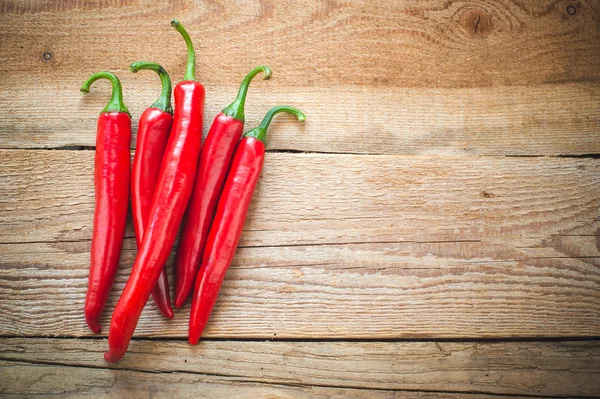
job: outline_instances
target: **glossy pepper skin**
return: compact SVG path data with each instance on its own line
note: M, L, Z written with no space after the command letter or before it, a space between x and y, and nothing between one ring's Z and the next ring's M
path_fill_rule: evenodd
M82 93L88 93L92 83L99 79L109 79L112 85L112 98L98 118L94 167L95 205L88 286L85 305L85 316L87 325L95 334L101 331L100 318L111 290L117 270L124 236L128 204L130 165L131 120L129 112L123 102L121 83L114 74L107 72L98 72L86 80L81 88Z
M173 111L171 105L171 94L172 86L169 76L163 68L158 64L146 62L137 62L130 65L130 71L135 72L145 69L156 71L162 81L162 91L158 100L143 112L139 120L135 154L133 162L131 182L132 196L132 210L137 246L140 248L147 223L151 205L160 170L160 166L170 133L173 120ZM173 310L171 305L167 274L164 267L158 281L152 292L152 296L157 306L164 316L173 319Z
M201 151L199 165L194 184L192 195L185 214L180 235L175 267L176 283L175 304L176 308L182 307L190 294L197 274L203 251L215 210L235 148L241 137L243 130L245 118L244 111L245 100L250 82L256 75L262 72L264 79L269 79L273 72L266 66L258 66L250 71L242 81L236 100L215 117Z
M162 162L161 169L141 247L138 252L130 277L113 313L108 340L109 349L104 358L110 362L118 361L126 351L144 306L148 299L153 288L156 284L176 238L177 231L192 191L200 151L205 93L203 86L194 81L194 56L192 43L186 31L178 21L174 20L172 24L183 36L188 47L188 65L185 80L177 85L174 91L175 109L173 126Z
M293 107L285 106L273 107L267 114L259 127L246 133L237 146L218 204L216 212L208 237L199 273L195 282L189 325L189 343L193 345L197 344L208 321L216 301L227 270L232 262L243 228L250 203L264 163L266 131L273 117L278 113L287 112L294 114L301 123L305 120L305 115Z

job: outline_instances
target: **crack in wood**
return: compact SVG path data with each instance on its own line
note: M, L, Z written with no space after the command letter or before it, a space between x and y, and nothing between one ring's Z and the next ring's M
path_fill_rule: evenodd
M221 337L215 336L203 337L201 341L212 342L266 342L313 343L325 342L332 343L487 343L491 344L498 343L511 343L560 342L566 343L571 342L581 342L588 341L593 342L600 341L600 335L593 336L569 336L571 337L557 336L515 337L469 337L453 338L449 337L429 338L340 338L329 337L301 338L291 338L287 337L264 339L266 338L240 337ZM35 340L42 339L71 340L75 339L80 340L107 340L107 335L60 336L38 335L20 335L0 334L0 339L16 339ZM146 341L150 342L159 341L187 342L187 336L183 336L179 337L175 336L134 336L131 340L142 342Z
M343 151L300 150L296 149L274 148L272 149L267 149L266 153L275 154L299 154L312 155L355 156L394 156L402 158L422 157L422 154L391 154L383 152L373 152L363 151L359 152ZM575 153L573 154L487 154L483 155L475 154L471 155L467 154L460 154L461 157L492 158L500 158L504 157L511 158L547 158L600 159L600 153ZM0 146L0 151L95 151L95 146L81 146L36 147L26 147L22 148L6 147ZM458 154L446 154L442 153L437 156L444 157L456 157ZM134 152L135 148L130 150Z

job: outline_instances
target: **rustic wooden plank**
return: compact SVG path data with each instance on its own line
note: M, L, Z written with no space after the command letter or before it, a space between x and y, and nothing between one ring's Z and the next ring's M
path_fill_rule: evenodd
M524 250L518 259L494 259L502 255L472 243L394 243L384 244L259 248L240 249L225 281L205 337L307 338L541 337L564 336L597 336L600 329L600 276L598 272L600 257L536 256L526 252L545 251L534 247ZM12 336L25 335L92 336L83 319L83 306L87 284L89 243L0 244L0 334ZM166 321L151 302L144 312L136 330L136 336L187 337L189 306L177 312L173 321ZM136 251L127 249L124 253L114 288L102 320L103 327L108 325L111 313L129 274ZM563 248L577 248L580 244L572 241Z
M265 172L250 212L241 245L206 334L219 337L336 337L340 338L596 336L600 330L599 218L600 162L593 159L414 157L269 154ZM81 314L86 288L93 200L91 163L93 151L1 151L0 268L0 335L89 335ZM187 329L187 308L168 323L150 306L139 323L136 335L185 337ZM127 239L116 285L102 322L105 326L135 257L133 237Z
M252 127L272 104L289 101L305 110L309 120L303 129L285 122L272 131L269 148L306 151L401 154L442 154L543 155L599 153L600 42L596 28L600 20L600 6L593 0L577 1L575 15L568 15L565 4L550 0L454 2L435 0L425 2L414 0L340 3L300 1L265 2L197 2L168 6L153 2L116 7L102 2L82 3L66 1L51 6L37 2L5 2L0 9L0 61L4 67L0 79L0 106L4 111L0 123L0 148L28 148L94 145L95 117L106 101L108 88L99 85L83 100L77 91L84 78L98 69L116 70L124 82L126 98L133 115L138 115L158 94L158 80L149 73L134 75L125 71L129 62L140 59L159 60L176 79L182 76L185 59L182 42L167 24L170 16L180 16L197 42L199 79L208 86L206 126L220 109L231 101L239 81L250 67L267 62L276 71L270 83L255 82L249 96L248 123ZM53 54L50 61L43 60L42 53Z
M0 370L3 377L0 381L0 388L3 398L42 397L81 398L102 398L125 397L134 399L141 398L202 398L206 399L255 398L271 399L276 398L330 398L334 397L358 399L393 399L399 397L422 397L417 394L397 395L393 392L312 387L274 386L238 382L233 379L179 373L167 374L144 373L132 371L70 367L61 367L40 364L34 365L1 361ZM450 395L446 398L455 398L457 395Z
M142 371L147 372L204 375L218 375L224 379L233 378L238 382L272 385L319 386L402 391L425 391L478 392L492 394L567 396L595 396L600 394L600 343L596 341L467 343L441 342L272 342L208 341L193 347L185 342L134 340L126 357L119 363L111 365L105 362L102 355L108 345L105 340L43 339L0 339L0 360L70 366Z
M375 242L432 241L478 241L505 238L546 240L556 236L598 235L597 219L600 214L600 162L594 159L521 158L357 156L356 155L285 154L268 154L264 170L252 203L241 246L262 246ZM0 155L1 243L73 241L90 238L94 204L93 185L93 151L23 151L1 150ZM577 256L598 254L592 240L591 253L584 251Z
M519 396L489 395L478 393L461 393L408 391L395 391L322 387L269 385L238 382L233 378L226 378L180 373L146 373L123 370L97 369L74 367L61 367L39 364L35 365L0 361L0 371L5 378L0 380L0 388L3 398L42 397L81 398L102 398L125 397L134 399L141 398L174 398L237 399L252 398L273 399L277 398L294 399L298 398L317 399L333 398L356 399L455 399L461 398L476 399L492 399L496 398L525 399Z
M274 104L291 103L304 111L309 119L301 126L285 116L276 120L269 132L268 148L272 150L288 150L318 152L389 154L562 155L600 153L600 83L585 83L521 87L447 89L377 88L350 87L318 88L311 87L274 89L261 82L250 93L248 109L247 127L257 126L265 112ZM96 117L109 98L108 87L94 87L94 93L84 98L77 92L83 76L64 88L42 83L33 88L11 89L0 101L7 116L0 121L0 148L28 148L74 146L95 146ZM158 93L156 77L145 75L143 83L126 75L127 103L134 116L134 133L140 113ZM234 98L236 88L209 87L204 124L205 135L214 116ZM59 104L55 98L64 98Z
M166 6L157 1L123 5L92 2L86 5L73 1L52 4L34 1L4 4L0 32L3 36L2 52L5 77L25 80L24 69L31 76L38 76L53 68L58 79L69 77L80 68L88 72L98 67L123 68L133 60L154 58L179 77L184 73L185 57L182 41L169 25L171 17L177 17L186 25L198 48L198 74L205 82L236 84L239 64L253 65L269 62L275 70L281 70L281 80L297 86L343 84L424 87L467 87L591 80L600 78L597 68L600 57L596 26L600 17L600 6L593 0L582 0L574 5L578 12L572 16L567 13L567 4L549 0L456 2L407 0L397 1L380 0L366 4L349 2L327 3L299 0L273 2L224 0L218 3L201 1ZM54 53L50 62L41 62L44 50Z

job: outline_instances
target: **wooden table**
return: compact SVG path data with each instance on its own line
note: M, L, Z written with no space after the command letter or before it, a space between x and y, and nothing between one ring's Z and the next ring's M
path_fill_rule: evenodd
M0 394L12 397L33 395L71 397L342 398L463 398L600 396L600 25L600 4L594 0L368 1L238 1L175 2L2 0L0 12ZM109 316L128 276L137 251L130 221L121 266L99 336L92 335L84 323L83 304L86 290L94 198L92 179L96 117L110 96L108 83L96 84L86 98L78 94L81 81L97 70L114 70L123 81L126 101L135 119L159 94L159 81L153 73L127 73L128 63L141 59L158 61L178 80L184 75L184 43L168 23L176 15L188 28L198 48L197 76L207 89L205 126L232 99L243 76L253 66L266 63L275 70L271 81L254 81L247 102L247 127L255 126L269 107L286 102L304 110L309 120L301 127L289 117L278 118L270 131L265 169L254 198L240 246L203 341L193 348L186 341L189 306L177 312L175 320L165 321L151 302L146 307L125 360L113 365L103 361Z

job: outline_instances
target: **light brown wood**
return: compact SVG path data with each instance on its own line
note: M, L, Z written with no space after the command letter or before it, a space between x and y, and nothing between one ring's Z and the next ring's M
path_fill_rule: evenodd
M595 240L600 212L600 163L593 159L445 157L425 156L419 157L298 154L267 154L264 169L251 205L241 246L273 246L351 243L473 241L519 240L525 245L552 246L554 242L570 239L581 241L583 246L561 256L590 256L599 254ZM90 238L94 204L93 181L93 151L25 151L1 150L0 155L0 195L3 200L0 217L0 243L75 241Z
M354 156L343 155L269 154L263 177L251 208L241 245L205 335L221 337L338 337L370 338L596 336L600 330L599 217L600 204L599 163L592 159L519 158ZM91 151L1 151L0 156L0 197L9 199L1 208L0 335L90 335L82 315L87 279L93 199ZM186 337L188 308L178 313L174 321L166 322L150 304L139 323L136 335ZM120 270L103 322L105 327L135 257L134 239L127 239Z
M587 258L535 257L516 259L493 259L493 249L486 255L479 246L457 243L410 243L261 248L246 248L239 251L228 273L205 337L308 338L332 338L517 337L596 336L600 327L598 257ZM0 276L0 335L77 336L92 335L84 323L83 306L87 284L89 244L39 244L1 245L2 257ZM189 313L187 306L176 313L175 320L166 321L151 302L142 315L135 336L186 337ZM135 255L134 251L126 251L101 324L107 328L112 310L125 283ZM571 241L565 248L578 243ZM65 249L79 252L65 253Z
M4 361L86 367L99 371L104 368L178 375L217 376L223 380L234 379L239 382L286 386L336 387L401 391L456 392L476 392L492 394L567 396L595 396L600 394L600 343L593 341L549 342L462 343L444 342L245 342L235 341L203 342L194 348L185 342L134 340L125 358L117 364L106 364L102 355L108 346L106 340L49 339L43 340L17 338L13 339L0 339L0 359Z
M598 79L600 74L596 67L600 61L596 28L600 7L596 1L583 0L575 5L579 11L574 17L567 13L566 4L549 0L457 2L405 0L399 1L376 0L367 4L348 2L316 2L305 0L271 2L226 0L212 3L201 1L166 6L156 0L142 6L135 4L118 5L91 2L84 5L72 0L51 4L30 0L3 6L2 11L3 48L11 50L10 54L3 52L5 77L25 80L24 67L33 76L40 76L52 69L58 78L71 77L74 72L87 73L99 68L124 69L133 61L141 59L157 60L177 77L183 76L186 60L184 42L169 24L171 18L178 17L187 27L196 44L198 76L207 83L238 84L240 67L270 63L287 85L304 86L306 82L320 87L338 84L425 87L454 87L491 86L522 84L527 85ZM53 58L44 64L42 57L44 51L53 52ZM573 56L581 57L573 63Z
M466 398L599 396L598 342L512 342L506 338L598 338L600 329L600 94L600 3L595 0L412 0L355 2L294 0L90 1L0 0L0 340L0 396L275 398ZM248 129L256 125L271 106L283 103L299 106L308 116L304 126L285 116L278 117L269 131L267 165L251 207L241 242L205 337L307 340L311 342L209 341L193 349L186 344L188 306L167 322L150 303L144 311L126 360L110 369L101 358L109 317L137 254L130 220L120 268L102 323L105 328L99 339L76 340L72 337L92 337L82 318L87 279L93 207L92 164L97 115L109 98L108 83L97 83L86 97L77 92L84 78L99 70L114 70L122 80L135 131L139 115L159 94L159 80L151 72L128 73L129 63L142 59L160 62L177 82L182 78L186 59L183 41L169 25L171 17L180 17L196 43L198 79L207 89L204 135L217 112L234 99L240 79L254 66L265 63L275 70L271 81L253 81L246 108ZM500 342L446 342L440 339L498 338ZM433 342L376 342L399 339L428 338ZM82 151L36 151L51 148Z
M249 96L246 127L251 128L257 126L265 112L274 104L291 103L306 113L308 120L303 126L286 117L278 117L269 130L268 149L322 152L387 154L502 155L560 155L600 153L600 106L600 83L584 83L523 87L441 89L339 87L329 88L271 88L269 83L255 82ZM85 99L77 92L80 82L76 81L66 89L57 89L48 83L10 91L7 95L11 100L4 106L8 117L0 121L0 148L29 148L95 145L97 117L110 95L107 83L99 83ZM134 133L137 125L137 118L158 94L157 77L148 74L143 81L127 83L134 86L128 93L127 104L134 116ZM217 113L235 97L236 87L209 87L204 126L204 135ZM49 104L56 98L65 98L56 104ZM31 103L43 105L45 113Z
M255 126L267 109L277 103L291 103L302 108L309 118L304 128L282 122L270 132L269 148L324 152L406 154L547 155L600 153L600 41L597 36L600 6L593 0L575 2L576 15L568 15L567 4L550 0L457 2L438 0L379 1L362 4L352 2L268 1L240 2L229 0L218 2L196 2L166 6L154 1L141 7L128 2L121 9L102 2L63 1L52 5L36 1L6 2L0 8L0 61L2 65L0 107L5 115L0 121L0 148L36 148L95 145L95 117L107 102L108 84L97 83L85 99L77 92L83 79L100 69L117 71L124 83L126 101L136 119L158 94L159 80L149 72L135 75L126 71L129 63L140 59L157 60L170 71L175 82L183 76L185 57L184 43L169 25L171 16L179 16L189 29L198 49L198 79L208 86L205 130L219 110L232 101L241 78L253 65L268 64L275 70L271 82L253 82L247 104L248 126ZM48 62L42 58L45 53L52 55Z
M141 398L168 398L241 399L249 398L272 399L321 399L332 398L355 399L455 399L465 398L465 394L440 392L372 390L328 387L288 386L248 383L232 378L225 378L181 373L177 372L165 374L147 373L133 371L51 366L40 364L35 365L0 361L0 372L4 378L0 380L0 390L3 398L41 397L82 398L104 398L125 397L134 399ZM523 399L527 397L470 393L466 396L470 399Z

